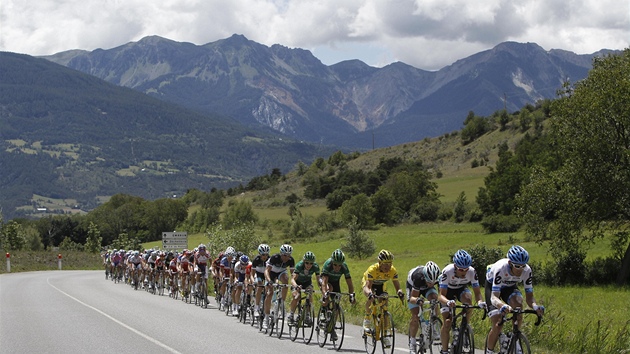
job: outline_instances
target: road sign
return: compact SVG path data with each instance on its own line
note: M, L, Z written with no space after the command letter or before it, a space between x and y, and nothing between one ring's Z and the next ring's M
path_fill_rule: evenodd
M182 250L188 248L187 232L162 232L163 249L177 249Z

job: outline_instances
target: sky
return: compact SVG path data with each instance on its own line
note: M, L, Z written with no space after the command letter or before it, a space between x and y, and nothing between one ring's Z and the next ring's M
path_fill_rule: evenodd
M561 49L581 54L590 54L602 49L626 49L630 42L630 1L622 0L335 0L0 0L0 50L33 55L47 55L73 49L93 50L98 48L110 49L154 34L172 40L202 45L239 34L251 40L269 46L276 44L309 50L324 64L331 65L344 60L358 59L371 66L380 67L398 61L426 70L438 70L459 60L507 41L536 43L546 50Z

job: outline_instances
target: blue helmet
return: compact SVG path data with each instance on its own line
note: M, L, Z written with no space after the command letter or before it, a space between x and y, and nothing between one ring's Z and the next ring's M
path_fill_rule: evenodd
M527 264L529 260L529 255L527 251L522 247L518 245L513 245L509 250L507 254L507 257L512 263L521 265L523 264Z
M249 257L246 255L242 255L240 258L240 262L243 264L248 264L249 262Z
M469 268L472 264L472 257L464 250L458 250L453 257L453 263L459 268Z

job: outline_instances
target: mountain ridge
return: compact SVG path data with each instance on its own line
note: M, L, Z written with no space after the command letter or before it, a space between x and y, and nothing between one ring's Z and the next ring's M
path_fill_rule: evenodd
M381 146L389 146L437 135L459 129L468 112L486 115L504 107L513 111L544 98L552 98L565 80L577 81L587 76L593 56L616 52L607 50L581 55L558 49L547 51L535 43L503 42L491 49L461 59L437 71L426 71L398 61L381 68L371 67L357 59L326 66L308 50L275 44L269 47L250 40L242 35L235 34L230 37L201 45L174 41L154 35L110 49L87 52L61 52L44 58L104 79L195 110L226 115L250 127L266 127L296 139L361 149L372 147L363 139L367 133L381 136Z

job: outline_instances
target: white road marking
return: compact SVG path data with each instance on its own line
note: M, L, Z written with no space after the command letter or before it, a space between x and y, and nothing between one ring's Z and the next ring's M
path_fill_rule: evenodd
M56 287L50 283L50 278L47 278L47 283L56 290L66 296L86 307L87 307L93 310L111 320L125 328L131 331L153 343L175 354L182 354L182 353L170 347L156 339L122 322L102 311L90 305L85 303Z

